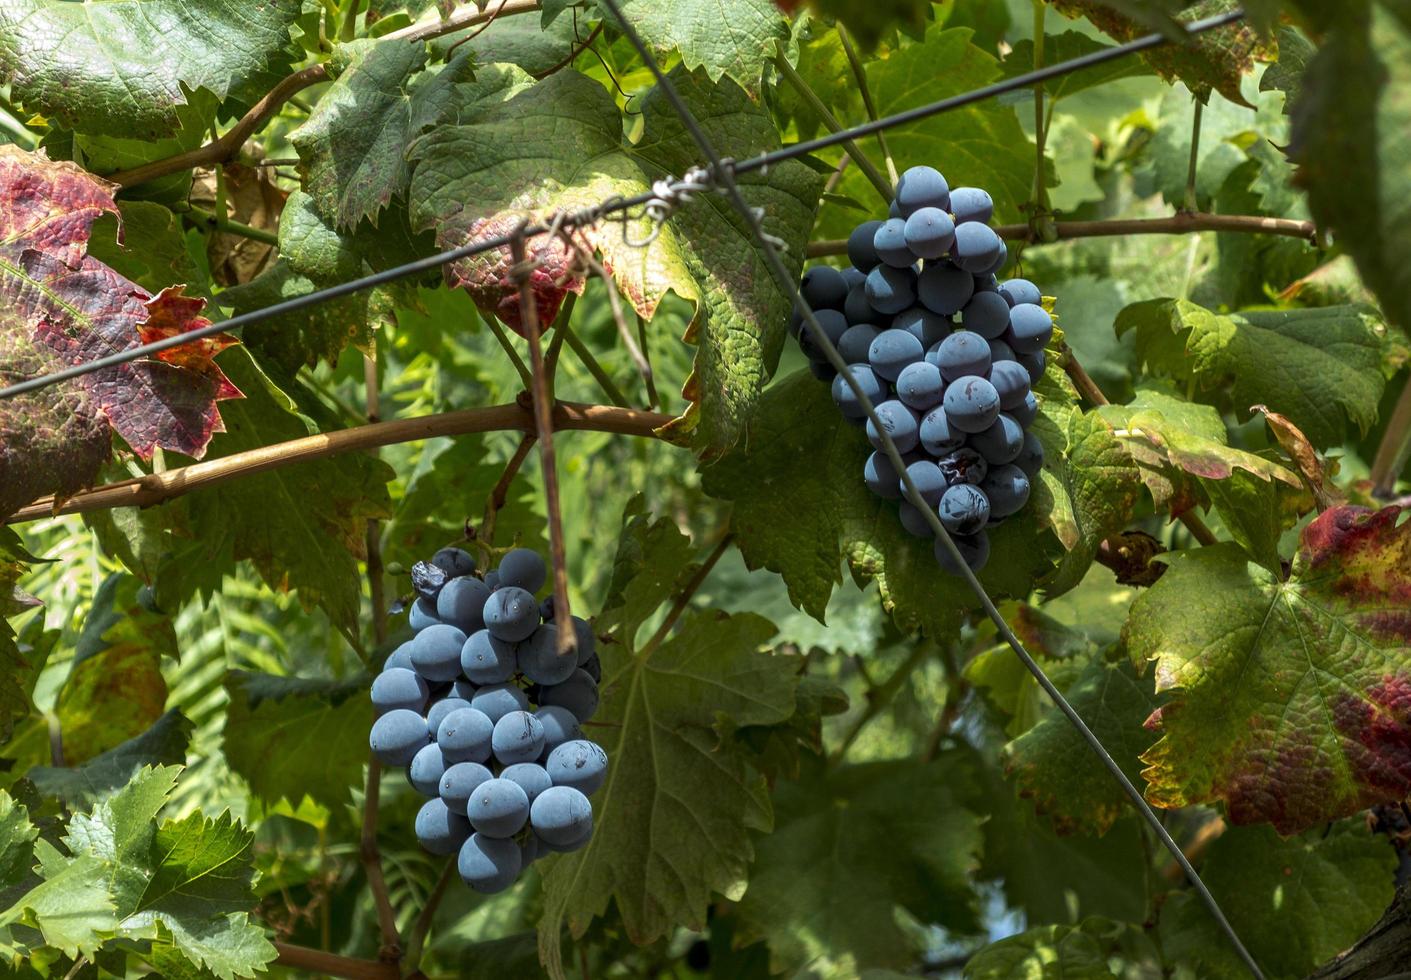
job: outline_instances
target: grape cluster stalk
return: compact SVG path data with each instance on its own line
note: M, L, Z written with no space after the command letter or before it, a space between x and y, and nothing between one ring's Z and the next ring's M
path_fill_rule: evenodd
M805 272L800 287L802 297L872 403L928 507L933 507L973 572L983 568L991 552L986 529L1019 512L1028 501L1031 483L1043 464L1043 446L1029 429L1039 409L1032 387L1043 374L1054 324L1037 287L1025 278L996 279L1009 260L1006 245L990 225L994 201L981 187L951 187L936 169L918 165L901 174L887 219L861 222L848 237L849 268L816 265ZM864 466L864 480L871 491L884 499L900 500L900 522L909 533L922 538L933 537L926 517L904 495L901 477L882 450L882 435L867 417L852 387L827 362L795 310L789 325L817 378L831 382L834 401L845 418L864 427L875 450ZM937 540L934 553L942 569L959 574L948 551Z
M435 855L456 855L459 874L470 888L486 894L506 890L534 860L551 852L570 852L587 845L594 829L590 797L606 780L608 759L602 748L584 736L581 727L598 709L601 669L591 626L579 617L557 622L552 596L540 603L534 596L547 582L547 565L538 553L521 547L507 551L497 567L479 575L474 557L459 548L446 548L411 569L415 595L407 619L416 635L393 650L373 683L371 697L377 716L368 738L373 753L385 766L405 767L410 784L428 799L415 817L415 834L424 848ZM572 629L575 648L568 654L558 653L558 629Z

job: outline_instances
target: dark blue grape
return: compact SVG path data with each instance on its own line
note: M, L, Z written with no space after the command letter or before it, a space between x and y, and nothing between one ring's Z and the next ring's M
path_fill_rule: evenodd
M453 763L469 761L483 763L491 757L494 721L472 701L472 708L454 710L444 717L436 732L436 740L447 763Z
M1046 366L1046 352L1041 350L1031 354L1015 353L1015 360L1023 366L1029 374L1031 383L1036 385L1044 373Z
M992 473L995 467L1012 462L1022 451L1024 439L1024 430L1013 417L1002 412L994 423L984 431L971 435L968 440L969 444L984 457Z
M933 536L933 532L928 521L921 511L907 500L902 500L899 506L899 512L900 522L904 530L913 536L919 538L928 538Z
M539 624L538 604L531 593L517 586L501 586L488 599L484 608L484 625L494 637L514 644L522 641L532 634Z
M899 476L888 457L879 451L871 453L864 467L864 482L871 492L880 497L887 499L895 499L900 496L899 485Z
M874 237L883 222L878 220L862 222L850 234L847 243L847 254L853 265L864 273L868 273L881 262L874 245Z
M476 762L458 762L447 767L440 781L438 789L442 799L453 812L465 814L468 802L473 792L482 784L494 778L493 773L486 766Z
M958 331L947 337L926 359L938 368L943 379L949 382L968 376L985 376L991 369L989 345L979 334L967 331Z
M483 894L494 894L505 890L514 884L522 869L522 859L520 846L512 840L489 838L477 833L471 836L460 849L457 860L457 870L463 881L476 892Z
M938 315L951 316L959 312L969 301L974 291L974 278L971 274L948 263L933 263L926 264L917 281L916 291L922 305Z
M1026 429L1032 424L1038 413L1038 405L1034 393L1030 391L1019 406L1012 410L1010 414Z
M552 783L546 770L539 763L520 763L505 767L499 778L511 781L521 787L531 804L543 792L551 787Z
M1052 338L1053 328L1051 316L1039 304L1018 304L1010 310L1009 336L1005 339L1015 351L1021 354L1032 354L1044 349Z
M933 507L937 506L948 485L945 475L933 460L918 460L907 465L907 474L915 485L923 500ZM899 479L898 483L899 493L904 493L904 486Z
M420 595L409 609L408 624L413 631L419 632L430 626L441 623L436 614L436 608L435 603Z
M799 310L796 308L790 312L787 322L787 327L789 335L795 339L799 336L803 322L803 317Z
M999 252L994 261L978 273L979 275L992 278L1008 264L1008 252L1007 247L1001 239ZM994 286L997 292L998 283L996 282Z
M557 705L548 705L539 708L535 713L544 731L544 751L551 751L559 745L583 737L579 721L568 709Z
M515 548L506 553L497 567L501 587L515 586L536 594L547 581L547 567L543 558L535 551L525 548Z
M545 624L537 627L533 634L517 648L519 670L531 681L539 684L550 685L564 682L577 668L577 656L572 654L560 655L557 649L558 637L557 627L552 624Z
M909 217L918 210L925 207L933 207L948 211L950 207L949 185L943 175L930 166L915 166L903 172L898 180L894 202L902 218Z
M574 614L571 619L575 635L575 658L577 666L581 667L596 654L596 637L590 622Z
M961 323L965 328L978 334L986 340L1004 337L1010 324L1010 309L1003 297L996 292L982 291L975 293L961 313Z
M599 658L596 654L587 660L580 669L584 671L595 684L601 682L601 666Z
M606 781L608 761L606 754L596 743L583 739L579 739L563 743L550 752L545 763L545 768L554 786L569 786L588 796L595 792Z
M452 625L436 624L427 627L417 634L412 642L411 659L416 672L429 681L452 681L461 673L460 654L466 640L465 633Z
M987 534L982 530L968 537L952 536L952 540L971 571L977 573L983 569L990 555L990 545ZM963 572L961 568L954 563L944 542L938 538L934 548L935 557L942 569L952 574L959 575Z
M439 792L439 785L445 771L444 758L438 745L432 743L422 747L413 758L408 768L408 782L421 794L427 796L436 796Z
M566 708L581 723L588 721L596 711L599 701L598 682L582 668L578 668L567 680L562 683L541 688L538 701L541 706L557 705Z
M886 381L895 381L906 366L924 360L924 348L916 337L907 331L898 329L889 329L881 332L869 347L868 362L878 377Z
M937 464L945 475L948 485L957 485L963 483L974 485L980 484L988 473L988 465L982 456L973 448L965 446L937 459Z
M510 712L518 710L526 710L529 706L528 699L520 688L512 684L486 685L478 689L470 700L473 708L486 716L492 724Z
M471 682L464 678L460 678L452 682L451 697L464 700L468 703L478 692L479 686Z
M954 223L949 214L939 208L923 207L913 212L904 222L904 238L909 254L921 259L936 259L945 255L954 241Z
M472 634L463 646L460 659L462 671L466 677L477 685L497 684L509 681L518 670L516 645L493 637L488 630L482 629Z
M492 591L498 589L500 584L498 571L492 569L484 574L483 579L485 583Z
M944 385L940 372L933 364L923 361L907 366L898 378L896 384L897 397L900 401L919 412L926 412L940 403L943 395Z
M443 856L455 853L470 836L471 829L465 817L451 811L441 799L434 798L427 801L420 809L415 819L415 835L425 850L433 854Z
M991 520L1007 517L1020 511L1027 501L1030 493L1030 481L1028 476L1018 465L1008 464L992 468L981 486L990 502Z
M399 667L384 670L374 679L371 686L371 700L378 715L397 708L408 709L420 713L425 710L429 689L425 680L413 670Z
M1003 242L991 227L981 222L971 221L957 224L951 260L956 265L973 274L986 273L1004 251Z
M397 667L408 669L415 669L410 657L412 646L411 640L400 644L384 661L383 669L385 670Z
M816 265L805 271L800 284L800 293L807 304L815 311L823 309L841 309L848 291L848 285L841 271L833 267L824 265Z
M968 483L961 483L947 489L943 495L938 506L939 517L946 530L955 535L969 535L980 531L989 519L990 513L989 500L981 489Z
M999 292L1004 296L1011 306L1022 304L1040 304L1042 299L1041 292L1035 284L1025 278L1010 278L999 285Z
M999 395L1001 410L1013 410L1023 403L1030 390L1030 380L1027 370L1020 364L1013 360L1000 360L993 364L989 373L989 379Z
M856 396L844 377L840 374L832 381L832 397L844 417L855 420L865 418L865 413ZM874 406L886 399L887 391L885 383L878 378L873 370L866 364L851 364L850 369L853 376Z
M527 867L540 856L540 840L531 832L519 839L518 843L521 853L521 870Z
M988 341L991 353L991 358L992 364L1004 361L1012 361L1016 360L1016 356L1012 349L1001 339L993 339Z
M374 756L386 766L404 766L409 764L418 752L430 741L424 716L410 709L398 708L387 712L378 717L372 726L369 737L369 745Z
M815 319L830 343L836 346L848 327L846 316L835 310L817 310L815 314ZM805 326L799 337L799 345L804 354L812 360L820 360L824 357L822 345L818 341L811 327Z
M919 428L919 436L921 444L925 451L935 457L945 456L964 446L965 434L952 429L947 419L943 408L935 408L922 418Z
M448 576L454 578L473 574L477 566L475 560L468 552L456 547L447 547L439 550L432 556L431 563L446 572Z
M978 375L970 375L955 379L947 387L943 401L945 412L952 428L967 433L976 433L988 428L998 416L1000 410L998 393L988 380Z
M530 822L537 836L549 845L566 846L579 842L592 833L592 807L586 795L570 786L556 785L538 795L531 808Z
M825 360L819 359L810 359L808 363L810 373L818 380L829 383L833 380L837 373L836 369L829 363Z
M993 215L993 201L990 194L981 188L971 187L958 187L950 191L950 209L956 223L971 221L989 222Z
M903 217L899 206L894 197L889 204L888 213L888 218L896 218Z
M855 288L861 287L865 283L866 273L852 266L848 266L840 271L850 292Z
M905 234L905 222L900 218L891 218L882 224L874 233L874 248L885 265L900 269L910 268L917 258L909 249Z
M878 315L873 309L867 298L865 276L863 282L851 288L845 301L842 311L849 324L865 324L874 322Z
M483 782L474 789L467 801L467 816L472 827L478 833L491 838L508 838L519 832L528 821L530 806L525 790L515 782L498 777Z
M933 313L924 307L918 305L910 308L895 317L892 323L892 328L905 330L915 336L922 344L924 350L928 350L951 334L954 328L954 323L950 318Z
M1044 451L1041 441L1033 431L1026 432L1024 447L1019 457L1015 460L1015 464L1033 481L1042 467L1044 459Z
M545 749L545 733L542 723L534 714L522 710L507 713L494 724L492 739L492 749L495 759L503 765L536 761Z
M483 612L485 604L491 594L490 588L481 580L473 577L463 577L450 580L439 593L436 606L438 618L444 623L455 627L468 635L483 627Z
M898 453L906 453L915 448L919 440L919 415L899 400L889 400L876 406L876 416L891 439ZM883 443L881 434L869 418L866 427L867 438L876 449L882 449Z
M859 323L848 327L836 345L839 355L848 365L867 364L870 345L882 331L871 323Z
M413 564L410 572L413 587L417 594L425 598L434 605L435 599L440 590L451 577L446 570L426 561L418 561Z
M869 273L865 286L865 295L872 308L878 312L887 315L895 315L912 305L916 299L916 272L910 268L898 268L887 265L879 265Z
M432 703L426 714L426 726L430 737L434 739L441 723L448 714L455 710L471 707L470 700L459 696L448 696Z

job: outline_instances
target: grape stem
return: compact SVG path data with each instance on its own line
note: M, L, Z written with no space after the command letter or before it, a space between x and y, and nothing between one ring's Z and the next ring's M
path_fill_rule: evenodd
M534 432L534 420L528 404L512 403L489 407L467 409L410 419L393 420L313 435L266 446L225 457L110 484L58 501L47 495L7 517L5 523L18 523L65 514L80 513L126 506L151 506L202 488L300 463L373 448L444 436L494 431ZM555 430L597 431L651 438L673 419L672 415L603 405L557 402L553 412Z
M365 548L366 552L366 574L369 582L374 642L379 648L387 639L387 607L384 582L384 570L381 552L380 522L372 517L367 523ZM380 390L376 362L372 357L364 355L364 366L366 414L369 423L375 423L380 420Z
M914 671L934 649L930 642L921 641L916 643L908 659L880 685L867 687L865 707L852 724L830 757L830 764L836 766L840 764L847 751L869 722L879 715Z
M498 513L506 504L510 487L535 443L535 434L525 433L515 451L488 497L482 522L476 537L482 553L482 563L488 567L490 563L494 532Z
M843 130L843 126L803 78L799 75L784 55L778 53L773 60L780 74L798 93L831 133L838 133ZM856 143L850 139L841 142L845 152L863 172L876 189L886 204L890 205L894 191L892 185L881 173Z
M1408 381L1400 395L1374 457L1370 475L1374 495L1385 499L1393 497L1397 477L1411 456L1411 381Z
M858 86L865 110L870 120L876 122L879 116L866 74L865 69L856 51L844 26L840 21L836 27L842 47ZM886 165L890 184L894 186L898 180L898 172L884 130L878 130L876 137Z
M381 763L370 755L367 773L359 853L373 898L383 945L379 955L381 959L394 962L401 957L400 939L381 863L380 851L377 842L377 830L380 794Z
M457 858L453 856L446 861L441 874L426 899L418 916L413 925L402 960L407 964L418 968L422 950L436 911L450 882L457 874Z
M1317 229L1313 222L1253 215L1233 215L1183 212L1167 217L1159 218L1056 222L1051 225L1054 235L1053 240L1145 234L1181 234L1206 231L1266 234L1300 238L1317 245ZM830 239L808 243L806 255L811 258L846 255L846 239ZM1000 238L1044 244L1033 239L1032 230L1026 223L995 226Z
M353 980L401 980L400 971L395 963L353 958L283 942L275 941L273 945L277 952L276 963L312 974L321 974Z
M659 628L641 647L638 652L638 658L646 658L665 641L671 630L689 605L691 599L728 548L735 538L733 532L728 530L723 533L710 554L678 594Z

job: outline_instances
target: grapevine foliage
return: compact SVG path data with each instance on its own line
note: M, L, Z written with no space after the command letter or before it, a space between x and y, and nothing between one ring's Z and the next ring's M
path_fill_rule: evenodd
M901 490L860 405L766 262L766 248L717 183L672 184L704 162L689 128L604 2L0 0L0 386L169 338L182 344L0 402L0 973L19 977L640 976L767 978L1241 976L1241 958L1105 766L1024 666ZM1411 925L1411 520L1408 516L1411 29L1392 0L1250 0L1244 22L1015 89L1019 75L1234 8L1230 0L1009 3L822 0L615 0L720 155L783 154L736 174L739 190L1007 624L1183 847L1269 978L1394 974ZM193 342L189 331L541 222L522 265L498 247ZM793 144L995 84L1005 93L798 156ZM561 215L645 196L654 202L566 225ZM553 393L551 441L531 410L540 383ZM533 353L521 282L542 332Z

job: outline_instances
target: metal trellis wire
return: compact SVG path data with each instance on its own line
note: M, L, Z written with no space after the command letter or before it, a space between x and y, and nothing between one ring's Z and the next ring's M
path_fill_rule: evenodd
M593 207L555 215L552 221L534 223L510 233L491 236L405 264L210 324L211 325L21 381L0 389L0 399L8 399L107 368L114 367L220 333L237 331L252 324L298 311L403 278L418 275L465 258L510 245L516 234L532 237L596 225L605 220L622 220L625 232L632 210L645 208L657 229L675 204L704 185L713 188L739 174L764 170L778 162L804 156L842 143L1022 89L1077 71L1169 43L1167 36L1155 33L1048 66L969 92L953 96L808 141L793 144L740 161L717 160L711 167L694 170L683 179L660 182L652 190L631 197L608 199ZM1183 30L1189 37L1235 23L1245 15L1239 9L1189 23Z
M762 213L745 200L733 178L733 174L632 25L621 16L616 0L600 0L655 76L656 82L701 152L706 156L725 196L748 223L773 277L785 294L793 298L815 343L823 350L829 363L842 375L884 444L884 452L901 478L906 498L922 515L1009 646L1106 767L1176 861L1254 978L1263 980L1264 975L1193 866L1140 793L1099 740L1015 635L939 520L939 514L924 502L885 426L877 416L874 405L828 337L781 260L775 243L762 227ZM880 127L875 124L862 128L865 135Z

